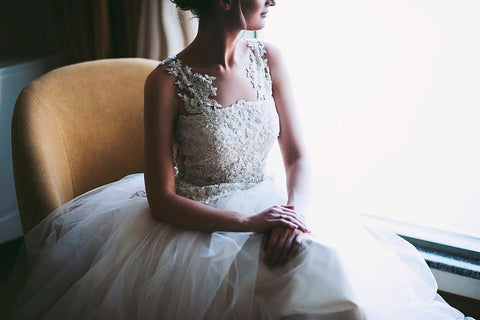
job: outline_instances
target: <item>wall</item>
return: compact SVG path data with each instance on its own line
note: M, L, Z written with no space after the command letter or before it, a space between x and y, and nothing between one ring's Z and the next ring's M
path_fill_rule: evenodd
M19 237L23 234L20 223L14 185L11 152L11 121L15 102L21 90L31 81L48 71L62 64L62 56L58 54L35 58L18 60L13 64L6 66L0 67L0 243Z
M60 51L60 42L58 34L56 30L50 0L11 0L7 1L0 1L0 64L20 58L45 56L43 55L53 53Z
M49 0L19 0L15 1L0 1L0 244L23 235L19 217L14 186L11 157L11 122L14 105L19 93L25 85L42 74L54 68L64 64L60 51L60 41L55 26Z

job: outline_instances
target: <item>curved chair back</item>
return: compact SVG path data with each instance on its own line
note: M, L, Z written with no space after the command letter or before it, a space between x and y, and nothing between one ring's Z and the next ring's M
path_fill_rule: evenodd
M19 209L23 228L25 234L56 208L83 193L96 187L119 179L128 174L143 171L143 94L145 78L158 65L158 61L136 58L109 59L85 62L67 66L51 71L32 82L21 92L17 100L12 121L12 149L15 184Z

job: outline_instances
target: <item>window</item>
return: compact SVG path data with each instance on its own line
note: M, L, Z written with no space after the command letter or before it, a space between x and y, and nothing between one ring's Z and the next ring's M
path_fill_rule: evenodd
M452 241L449 245L460 246L467 240L469 250L480 251L480 43L479 2L475 0L447 1L408 0L404 1L382 0L304 1L278 1L277 6L270 9L266 28L258 33L259 37L275 44L281 49L287 62L292 79L305 137L314 169L315 200L324 214L320 219L345 214L364 214L396 222L404 226L427 226L433 238L445 235Z

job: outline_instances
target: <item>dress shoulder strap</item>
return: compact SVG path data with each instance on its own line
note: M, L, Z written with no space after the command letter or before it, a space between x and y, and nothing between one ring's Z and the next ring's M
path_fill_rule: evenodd
M167 72L169 74L175 78L175 85L177 88L177 95L183 100L185 111L192 114L204 112L208 107L219 108L218 103L210 97L216 96L217 88L213 84L215 77L195 72L188 66L184 65L181 60L180 60L174 56L166 59L160 63Z
M256 39L245 39L248 45L251 50L250 59L250 64L247 70L247 74L254 87L257 88L257 98L264 100L272 96L272 82L268 65L268 61L265 56L267 52L264 45L260 40Z

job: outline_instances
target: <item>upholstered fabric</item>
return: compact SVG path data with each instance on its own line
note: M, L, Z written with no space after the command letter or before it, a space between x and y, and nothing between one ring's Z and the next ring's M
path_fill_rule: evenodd
M137 58L124 58L92 61L71 65L54 70L37 79L24 88L17 100L12 122L12 145L14 172L18 203L24 232L26 233L58 206L89 190L109 182L119 179L128 174L143 171L143 91L145 79L158 63L157 61Z

